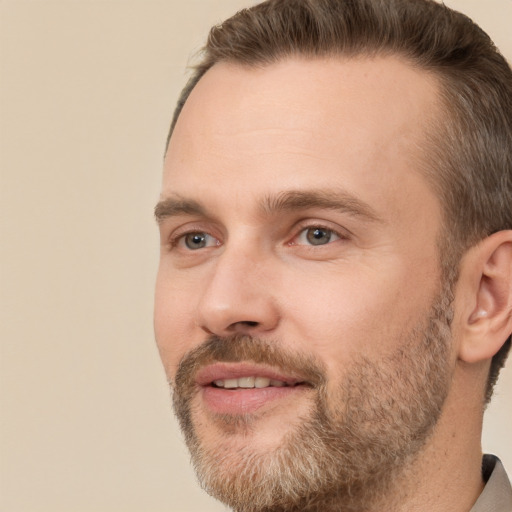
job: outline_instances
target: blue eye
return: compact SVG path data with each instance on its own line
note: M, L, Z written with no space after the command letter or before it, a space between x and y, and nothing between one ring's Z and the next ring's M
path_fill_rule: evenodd
M327 244L336 240L340 240L340 236L333 231L329 229L321 227L315 226L304 229L299 235L298 238L298 242L303 244L308 245L318 246Z
M202 232L193 232L187 234L182 237L182 240L187 249L196 250L215 245L215 239L206 233Z

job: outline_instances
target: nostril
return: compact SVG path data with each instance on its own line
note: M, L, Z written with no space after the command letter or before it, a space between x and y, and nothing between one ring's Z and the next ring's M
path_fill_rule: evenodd
M245 321L241 320L233 323L227 328L227 332L234 333L242 334L246 334L253 333L255 329L262 325L260 322L254 321Z
M241 322L238 323L251 327L254 327L258 325L258 322L254 321L243 321Z
M260 324L259 322L255 321L239 321L232 324L231 323L230 329L233 330L241 330L249 328L253 328L259 326Z

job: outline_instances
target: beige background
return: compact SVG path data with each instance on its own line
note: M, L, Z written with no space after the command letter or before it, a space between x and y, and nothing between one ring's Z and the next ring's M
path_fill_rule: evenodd
M0 511L5 512L102 512L219 511L224 509L198 490L169 407L168 391L152 337L152 293L157 260L157 235L151 213L158 194L163 146L174 101L185 80L184 69L191 51L199 48L209 26L240 7L252 4L247 0L5 0L0 3L1 79L1 254ZM512 370L507 368L486 421L484 448L500 454L511 471ZM512 58L512 0L454 0L450 3L474 17L494 38L505 54Z

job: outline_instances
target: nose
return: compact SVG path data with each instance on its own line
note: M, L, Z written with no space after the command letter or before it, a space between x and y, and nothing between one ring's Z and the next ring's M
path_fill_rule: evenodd
M269 265L261 255L257 256L254 251L240 250L233 248L226 248L222 254L218 256L209 269L208 280L199 301L197 311L197 323L206 333L221 336L226 336L234 334L244 334L257 335L270 332L276 328L279 322L279 314L276 300L272 293L272 286Z

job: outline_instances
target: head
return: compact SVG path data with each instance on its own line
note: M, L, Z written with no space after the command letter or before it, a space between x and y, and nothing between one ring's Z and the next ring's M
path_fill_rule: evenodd
M486 35L467 18L429 0L301 0L274 0L243 11L212 30L201 61L178 103L169 137L162 202L156 207L163 239L155 317L157 340L174 391L175 407L205 487L238 510L316 510L321 500L326 508L341 499L349 510L370 509L409 461L418 456L441 421L458 363L457 347L463 331L452 327L458 319L457 285L475 278L464 269L480 258L490 240L508 240L502 233L512 228L512 72ZM498 336L481 401L488 399L511 343L505 326ZM256 388L227 391L230 386Z
M443 210L444 233L439 241L445 281L456 282L460 258L466 249L496 231L512 229L511 189L512 183L512 75L510 67L487 34L466 16L432 0L363 0L356 2L333 0L270 0L244 10L212 29L198 64L177 103L167 140L166 150L184 104L199 80L215 63L228 62L243 66L256 67L299 55L310 58L329 56L355 57L385 55L399 55L412 65L434 75L439 82L443 113L431 126L424 143L425 159L423 171L440 199ZM487 403L512 344L510 337L492 360L485 397Z

